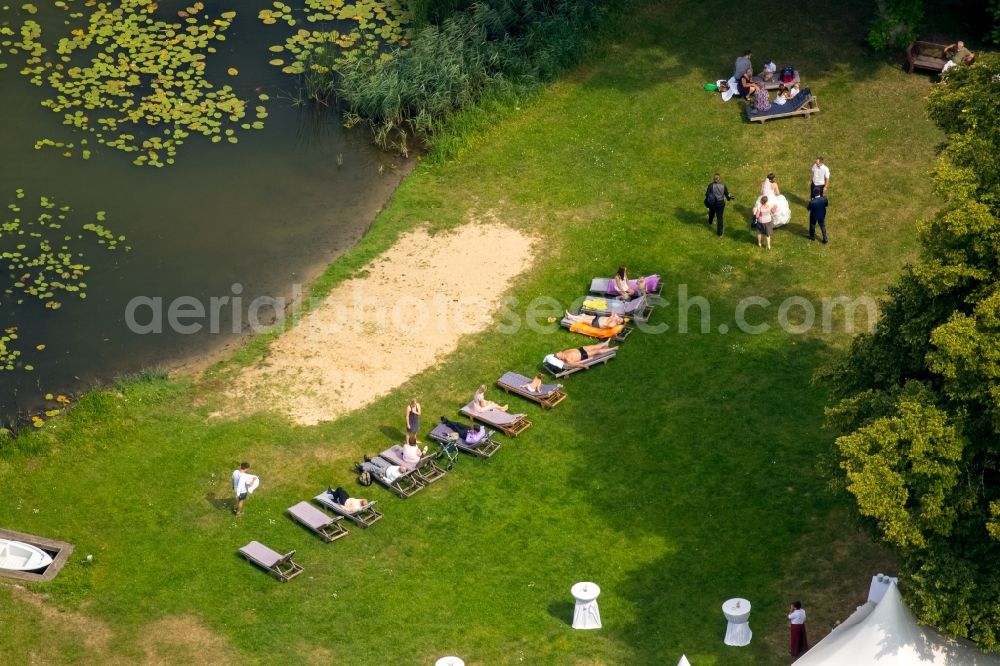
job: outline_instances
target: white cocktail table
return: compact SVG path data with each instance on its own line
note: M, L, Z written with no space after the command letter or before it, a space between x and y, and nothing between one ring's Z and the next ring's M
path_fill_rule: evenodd
M435 666L465 666L464 661L458 657L452 656L447 656L439 659L435 662Z
M571 587L571 592L576 600L572 628L577 629L600 629L602 625L598 605L596 600L600 593L600 587L592 582L580 582Z
M741 598L732 598L722 604L722 610L728 622L724 644L732 646L745 646L751 643L752 633L748 623L751 605L748 600Z

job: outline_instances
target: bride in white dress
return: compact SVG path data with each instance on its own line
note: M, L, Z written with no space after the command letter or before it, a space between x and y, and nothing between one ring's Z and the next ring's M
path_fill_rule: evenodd
M791 215L789 205L785 196L780 194L780 190L776 182L774 173L769 173L767 177L763 182L761 186L761 196L757 198L754 207L758 206L762 197L767 196L768 202L776 205L777 209L773 217L773 226L778 227L789 223Z

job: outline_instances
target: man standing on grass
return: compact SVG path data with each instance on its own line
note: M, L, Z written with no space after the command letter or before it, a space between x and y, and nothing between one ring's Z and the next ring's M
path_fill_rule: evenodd
M752 64L751 59L752 53L750 49L747 49L742 56L739 57L735 60L733 78L738 81L749 68L752 72Z
M818 156L811 168L811 184L810 191L812 192L818 188L820 196L825 194L829 184L830 178L830 169L824 164L823 157Z
M809 212L809 240L815 241L815 228L818 223L822 234L822 243L826 244L828 241L825 219L828 205L828 200L817 187L813 189L812 197L807 205Z
M726 201L731 201L734 197L731 196L726 185L721 182L721 177L719 173L714 173L713 180L708 186L705 197L705 205L708 209L708 226L711 226L713 219L717 220L716 232L718 236L723 236L723 217Z
M248 494L252 494L259 484L259 478L249 473L250 464L247 462L242 462L239 468L235 470L232 475L233 485L237 500L237 502L234 512L237 516L242 515L243 511L244 503Z

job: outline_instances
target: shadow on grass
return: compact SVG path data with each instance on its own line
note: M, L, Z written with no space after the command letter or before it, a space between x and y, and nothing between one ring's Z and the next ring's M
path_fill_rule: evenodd
M558 621L570 626L572 625L575 605L573 601L561 600L550 602L548 609L549 615Z
M218 497L215 491L209 491L205 496L206 502L212 506L215 510L224 511L232 511L233 506L231 501L228 497L224 498Z
M383 425L378 428L384 436L395 444L404 442L406 438L405 433L401 430L391 426Z

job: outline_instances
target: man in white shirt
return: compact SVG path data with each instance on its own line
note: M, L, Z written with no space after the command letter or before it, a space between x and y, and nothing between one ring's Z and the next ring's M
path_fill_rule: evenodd
M806 614L802 607L801 602L795 601L791 604L788 616L790 624L790 650L791 656L796 657L802 654L808 650L808 645L805 628Z
M824 195L828 187L830 179L830 170L824 163L822 156L816 158L815 164L811 166L811 181L810 198L817 196Z
M252 494L259 484L259 478L249 473L250 464L247 462L242 462L239 468L233 471L232 477L234 492L237 499L237 504L233 512L238 516L242 514L245 500L248 494Z

